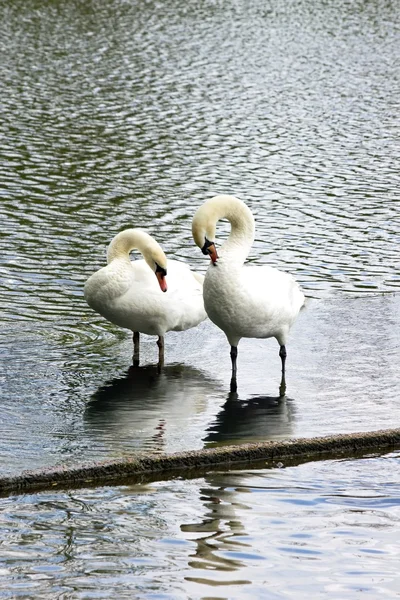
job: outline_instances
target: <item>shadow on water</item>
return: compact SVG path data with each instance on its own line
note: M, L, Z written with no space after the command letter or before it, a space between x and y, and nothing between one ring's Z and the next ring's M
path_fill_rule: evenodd
M230 392L224 405L218 414L214 423L208 428L206 437L204 441L207 446L215 446L225 444L261 441L293 436L295 408L293 400L286 397L259 395L254 395L243 401L236 392Z
M179 450L185 447L185 430L195 430L188 437L188 445L192 444L194 432L199 441L208 421L209 399L215 397L217 390L217 384L200 370L186 365L172 364L163 367L161 372L157 365L148 365L141 367L130 367L124 375L113 379L103 385L93 394L88 403L84 415L84 423L87 434L102 439L113 446L126 444L126 449L150 450L155 451Z

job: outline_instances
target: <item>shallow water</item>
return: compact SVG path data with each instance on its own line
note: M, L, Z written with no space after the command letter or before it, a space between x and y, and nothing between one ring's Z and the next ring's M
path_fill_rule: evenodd
M3 472L15 472L27 468L119 457L138 451L171 452L221 444L317 435L396 427L400 421L399 393L400 389L398 324L400 312L400 295L385 295L362 298L348 297L311 301L296 323L288 349L287 394L285 399L279 399L280 363L277 343L272 340L242 340L239 347L238 370L238 394L229 393L230 367L229 347L224 337L209 321L188 332L167 334L167 363L160 375L154 362L158 351L154 338L147 337L142 345L142 367L128 368L132 352L131 336L118 335L90 343L76 351L47 336L48 329L30 324L28 337L25 326L5 331L3 367L7 377L0 424L0 467Z
M399 426L400 290L399 148L398 15L393 5L378 1L371 3L235 2L165 3L104 0L95 3L0 0L0 139L0 383L1 387L0 472L13 473L22 469L122 456L137 451L171 451L230 443ZM249 259L254 264L270 264L294 273L309 299L294 328L288 347L287 399L277 400L280 363L276 341L242 340L239 347L238 395L229 394L230 363L228 345L223 335L209 322L182 334L166 335L166 367L160 376L154 367L157 351L154 338L143 338L141 369L130 369L132 346L130 335L105 322L85 305L82 290L85 279L105 262L105 246L122 227L143 226L155 235L167 253L204 272L208 263L191 240L190 223L197 205L215 193L233 193L246 201L256 217L256 240ZM58 573L56 545L39 537L32 555L32 525L39 496L51 511L37 516L51 537L74 503L73 497L56 494L20 498L22 512L11 517L17 531L27 531L27 556L33 570L22 585L22 597L63 594L47 584L48 572ZM153 509L154 523L163 524L163 510L169 505L172 522L182 494L190 514L190 491L200 482L154 484L164 500ZM315 583L331 597L346 595L334 574L348 568L331 538L321 554L322 573L329 563L333 581ZM134 567L112 545L110 563L116 564L114 579L106 577L94 592L108 598L111 587L124 590ZM83 492L87 502L102 511L110 498L126 497L123 489ZM287 470L280 489L292 490L290 479L310 468L309 482L319 477L313 466ZM127 504L117 499L105 512L129 522ZM255 518L246 524L251 555L260 545ZM359 462L320 463L336 472L354 474ZM364 462L360 487L367 486L381 460ZM260 581L252 568L245 573L252 582L240 592L257 598ZM94 597L89 573L72 594L80 598ZM390 557L378 569L385 594L391 585ZM290 584L270 590L270 597L302 597ZM256 493L248 495L248 514L260 511ZM157 546L159 562L168 561L169 542ZM382 528L373 529L377 545L387 548ZM104 538L89 525L88 537L96 545ZM272 477L269 472L238 476L252 480ZM359 570L348 572L349 585L358 585ZM129 503L141 503L136 489L128 491ZM224 223L217 229L220 243L228 233ZM192 590L188 580L177 575L183 590ZM40 576L41 561L35 554L50 558ZM3 598L18 593L18 577L13 593L4 588ZM358 533L357 524L349 526L350 538ZM284 515L284 527L290 527L290 513ZM73 568L83 578L82 562ZM153 576L144 566L146 582ZM348 514L341 504L338 515Z

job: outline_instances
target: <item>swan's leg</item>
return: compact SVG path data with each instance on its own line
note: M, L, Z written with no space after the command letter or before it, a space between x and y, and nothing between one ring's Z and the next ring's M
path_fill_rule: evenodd
M285 372L285 365L287 354L285 345L281 345L280 348L279 355L281 359L282 367L282 376L279 390L280 396L284 396L286 391Z
M236 378L237 368L237 358L238 350L237 346L231 346L230 357L231 355L232 367L232 377Z
M285 373L285 365L287 354L285 345L281 345L280 348L279 355L281 359L282 367L282 374L284 377Z
M237 373L237 358L238 350L237 346L231 346L230 357L231 355L232 368L232 372L230 388L231 392L236 392L237 390L237 381L236 377Z
M157 342L157 343L159 350L159 357L158 366L159 368L163 366L164 364L164 336L159 336Z
M133 366L137 367L139 364L140 343L140 336L139 332L133 332L133 344L134 348L133 359Z

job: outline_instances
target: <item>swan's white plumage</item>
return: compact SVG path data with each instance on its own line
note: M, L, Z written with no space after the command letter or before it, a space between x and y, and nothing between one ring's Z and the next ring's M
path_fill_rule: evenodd
M254 239L254 218L249 208L240 200L231 196L217 196L205 202L197 211L193 220L193 236L198 246L203 247L205 239L214 242L216 224L219 219L226 218L231 222L231 231L228 239L218 251L218 259L215 265L211 263L205 277L203 292L205 308L210 319L225 332L231 346L237 346L241 337L256 338L264 338L275 337L281 346L285 345L289 331L304 303L304 295L295 279L289 274L268 266L243 266Z
M167 260L161 248L153 238L144 231L136 229L129 229L119 233L112 241L107 252L108 264L92 275L85 284L84 292L85 298L90 307L111 322L121 327L145 334L162 336L170 330L179 331L196 326L206 318L202 296L202 277L192 272L187 265L179 261ZM167 270L166 280L168 287L166 293L162 292L155 274L156 263ZM135 248L144 255L144 260L131 261L129 254Z

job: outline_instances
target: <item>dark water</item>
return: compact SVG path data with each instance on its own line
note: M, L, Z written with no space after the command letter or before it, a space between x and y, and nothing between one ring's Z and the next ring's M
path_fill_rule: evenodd
M0 1L0 386L0 471L5 474L36 467L114 457L142 450L160 452L255 440L394 427L399 425L400 359L399 77L399 20L396 5L385 2L217 1L213 2L57 1ZM154 367L157 351L154 338L143 340L142 368L129 369L132 352L130 335L105 322L85 305L82 290L85 279L105 262L105 246L120 228L142 226L155 235L167 253L204 272L208 263L191 241L190 220L198 204L215 193L233 193L247 202L256 217L256 240L249 259L255 264L270 264L294 273L310 300L298 320L288 346L288 398L277 400L280 363L275 341L242 340L239 349L238 396L229 395L230 359L226 339L209 321L186 333L166 335L166 367L160 376ZM205 487L215 483L179 481L155 485L160 503L149 508L150 491L142 505L138 489L99 489L76 496L55 494L1 501L7 518L0 541L23 561L4 565L6 582L11 572L14 588L3 586L0 597L63 597L64 563L68 565L67 598L109 597L111 589L157 597L233 597L225 588L191 587L196 568L187 557L198 545L188 539L160 542L165 506L175 527L183 497L190 524ZM322 594L341 599L368 580L361 597L394 591L387 531L397 532L398 514L390 507L382 513L382 527L372 526L374 543L384 554L365 553L368 577L360 577L360 566L348 571L346 534L318 537L320 578L304 578L304 590L278 578L291 571L291 552L277 550L272 560L261 540L259 493L251 493L244 502L249 555L260 553L274 572L270 599ZM351 479L362 463L357 489L366 489L382 465L394 465L398 455L385 459L331 464L285 471L238 475L249 489L261 478L260 488L269 487L265 479L280 477L279 494L294 493L292 481L308 472L305 495L314 494L314 478L322 499L336 493L328 472ZM145 527L150 509L154 523L141 541L147 549L137 564L126 556L120 524ZM168 567L180 583L174 596L163 589L149 593L155 566L172 557ZM88 527L71 561L68 556L68 522L81 508ZM240 597L260 598L261 577L251 561L239 575L252 583L240 589ZM349 539L358 539L359 523L347 520L347 505L338 503L336 516ZM299 529L315 529L319 513L298 513ZM391 503L398 497L398 481L378 489ZM99 583L97 568L102 572L103 550L111 570ZM218 541L218 520L210 518L206 525ZM356 493L352 507L363 515L364 506ZM282 513L282 529L291 527L291 513ZM85 572L85 552L92 543L90 565ZM219 583L225 582L224 567L214 570ZM225 489L233 476L222 474L220 486ZM372 498L372 513L380 514L380 501ZM176 575L182 561L192 574ZM226 237L227 225L220 224L219 239ZM98 530L92 511L102 513ZM37 536L36 525L49 535Z

